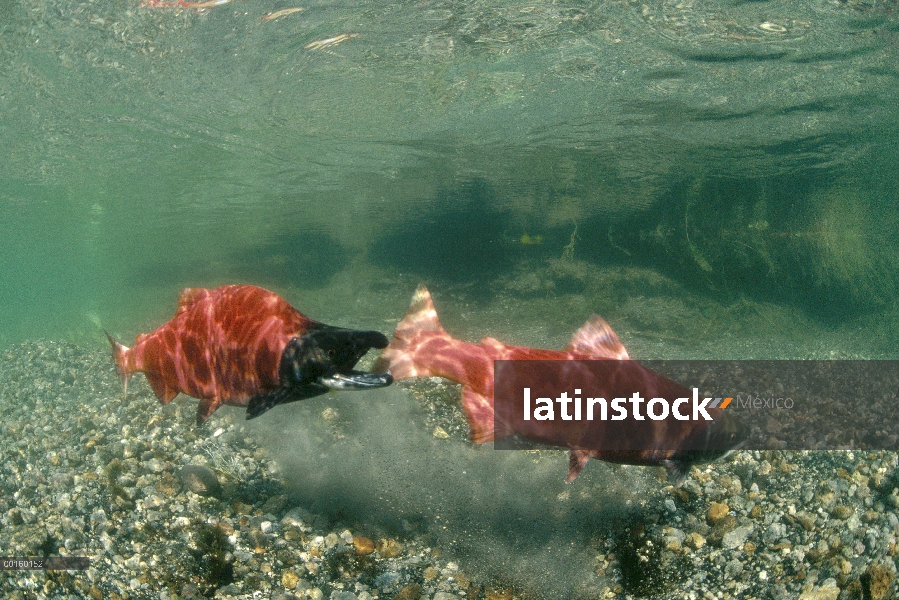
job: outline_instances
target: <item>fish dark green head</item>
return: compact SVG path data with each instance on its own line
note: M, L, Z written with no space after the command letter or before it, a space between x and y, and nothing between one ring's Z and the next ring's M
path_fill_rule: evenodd
M265 412L276 405L314 397L325 393L329 390L354 390L373 389L390 385L394 379L388 374L377 374L357 371L353 369L360 359L372 348L383 349L389 344L385 335L375 331L364 331L345 329L317 323L305 330L302 335L292 338L288 343L282 353L279 369L280 387L274 391L254 397L248 402L246 418L251 419Z
M283 352L279 372L282 385L299 386L329 378L338 374L349 374L361 358L372 348L381 349L387 346L389 340L382 334L375 331L360 331L321 325L310 329L301 336L295 337L288 343Z

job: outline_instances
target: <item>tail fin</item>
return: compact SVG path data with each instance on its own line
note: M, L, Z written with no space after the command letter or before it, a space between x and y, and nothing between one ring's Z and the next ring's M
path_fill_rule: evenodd
M127 369L126 352L130 349L117 342L108 332L104 330L105 335L109 341L112 351L112 355L119 378L123 386L125 392L127 395L127 387L131 374Z
M494 340L485 339L481 345L468 344L451 338L441 326L429 292L424 285L419 285L413 297L408 311L396 328L393 338L378 360L374 368L375 373L389 370L395 380L417 377L440 376L463 385L462 403L470 428L470 439L476 443L483 443L507 437L513 433L509 424L495 421L493 405L493 358L482 346L491 343L498 346L501 353L505 347Z
M429 292L424 284L420 284L413 295L408 311L395 330L395 336L402 337L409 337L420 331L426 331L445 332L439 321L436 310Z
M440 323L431 297L426 287L420 283L413 296L408 311L395 329L393 339L377 360L372 370L377 373L390 372L396 381L413 377L425 377L430 375L426 368L415 364L414 354L421 341L422 334L439 334L446 335Z

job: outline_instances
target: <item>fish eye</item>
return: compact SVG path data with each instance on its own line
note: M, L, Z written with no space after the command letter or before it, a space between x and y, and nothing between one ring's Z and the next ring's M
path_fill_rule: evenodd
M329 358L333 358L335 356L335 352L333 349L329 349L327 352L327 354Z

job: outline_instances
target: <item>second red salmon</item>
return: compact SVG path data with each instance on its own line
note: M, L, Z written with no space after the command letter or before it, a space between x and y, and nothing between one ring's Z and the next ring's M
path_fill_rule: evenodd
M627 352L609 325L595 314L573 336L563 351L506 345L488 336L475 345L454 339L442 328L428 290L422 284L415 292L408 312L396 328L392 341L381 355L373 370L390 372L396 380L418 377L443 377L462 384L462 405L470 426L470 439L478 444L517 435L529 441L571 448L568 481L573 480L591 458L625 464L665 466L675 484L682 481L694 463L708 462L726 455L743 445L747 438L747 428L720 408L705 409L711 420L683 420L675 419L628 421L624 428L608 421L595 420L583 422L526 420L503 405L501 412L495 405L495 395L506 390L495 390L495 361L512 361L527 373L536 363L519 361L608 361L606 372L612 377L598 377L588 369L561 368L573 364L543 363L536 379L551 379L557 390L579 387L608 399L630 396L635 391L644 397L689 397L692 393L682 386L630 360Z

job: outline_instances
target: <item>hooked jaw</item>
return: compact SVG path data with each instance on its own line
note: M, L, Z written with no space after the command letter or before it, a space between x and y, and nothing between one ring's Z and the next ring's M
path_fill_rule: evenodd
M725 444L729 443L729 446L719 458L725 459L748 444L750 432L749 427L737 419L731 418L727 426L727 430L725 434Z
M717 423L718 427L713 433L714 441L709 445L717 449L723 450L722 458L726 457L745 446L749 440L750 430L741 420L725 414L725 418Z
M330 389L337 390L357 390L374 389L390 385L393 381L393 377L388 373L383 374L362 372L353 370L346 373L336 373L330 376L318 377L318 383Z
M696 438L686 444L688 450L677 453L677 456L662 461L662 465L667 469L670 478L675 487L680 487L686 478L693 464L707 463L725 458L744 447L749 440L750 429L739 420L727 414L723 414L703 430L697 444Z
M290 341L289 347L297 341L299 351L295 353L292 362L293 380L301 382L311 377L318 383L332 390L359 390L374 389L387 386L394 382L391 374L372 373L354 370L355 365L371 348L382 349L388 345L387 337L377 331L358 331L323 325L303 336Z
M698 463L705 463L715 461L729 456L734 452L744 447L748 443L750 431L748 427L738 419L726 414L719 415L701 434L701 442L689 444L690 450L684 454L690 458L691 462Z
M302 335L291 339L282 353L279 369L280 386L276 390L250 398L247 408L247 419L255 418L276 405L310 398L325 394L329 390L365 390L385 387L393 383L393 376L385 373L372 373L354 370L356 363L372 348L385 348L388 342L384 335L373 331L357 331L317 324Z
M358 331L326 326L322 327L299 338L295 338L289 343L284 355L292 354L287 380L301 385L310 379L329 389L338 390L360 390L373 389L389 386L393 381L391 374L371 373L352 369L371 348L382 349L388 345L385 335L372 331Z

